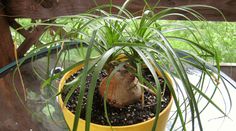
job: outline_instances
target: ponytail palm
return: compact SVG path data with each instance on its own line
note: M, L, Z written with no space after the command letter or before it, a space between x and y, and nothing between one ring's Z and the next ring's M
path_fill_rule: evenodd
M157 12L158 7L153 7L147 6L141 16L134 16L124 8L110 4L96 7L86 13L73 16L62 17L52 26L57 26L66 29L70 28L66 37L55 42L68 41L72 39L87 44L87 51L82 62L84 67L77 79L75 79L71 82L67 83L71 88L70 92L73 92L80 84L80 94L78 100L78 104L76 108L74 123L78 123L81 113L82 100L85 92L86 78L91 72L93 75L89 88L88 98L86 110L86 129L89 130L91 119L93 96L99 77L100 72L104 70L108 73L107 77L103 79L99 87L99 93L104 99L104 108L107 113L106 102L115 107L120 108L137 101L141 99L143 94L144 89L156 95L157 100L156 105L155 123L153 129L158 128L157 121L161 108L162 95L165 91L160 85L159 79L160 75L164 80L175 102L176 112L173 116L174 120L173 124L171 128L175 127L176 120L180 121L182 130L187 130L186 126L189 122L186 117L191 116L192 130L196 127L196 122L199 129L203 131L201 120L201 114L208 105L212 105L226 117L227 113L215 103L212 99L216 91L219 91L218 86L221 79L219 70L207 64L203 59L214 61L219 66L219 60L215 50L210 50L211 43L210 38L206 38L207 35L203 34L186 15L177 12L181 11L187 13L199 20L204 21L204 17L194 10L195 7L214 8L207 6L200 5L165 8ZM190 81L184 65L190 65L195 68L201 70L201 75L197 85L193 85ZM190 25L173 24L165 24L160 20L170 16L179 16L187 19ZM208 88L213 88L214 92L210 95L206 94L204 83L207 75L214 86ZM142 74L144 68L149 70L155 82L155 86L149 84ZM167 78L168 73L175 81L179 80L183 83L182 88L175 89ZM191 51L183 51L172 47L176 41L184 45L191 47ZM187 32L192 35L192 39L188 39L174 36L170 34L176 32ZM105 11L107 8L120 10L118 14L114 14L110 12ZM69 18L73 20L72 26L64 23L62 19L66 19ZM203 107L199 108L200 99L207 100ZM71 93L68 93L65 100L65 104L70 97ZM93 55L94 51L98 54L95 58ZM77 127L77 124L74 124L74 131ZM106 115L107 120L109 124L108 114ZM46 47L51 44L45 44ZM227 86L223 89L227 90ZM230 100L230 95L227 96ZM190 114L185 112L190 111Z

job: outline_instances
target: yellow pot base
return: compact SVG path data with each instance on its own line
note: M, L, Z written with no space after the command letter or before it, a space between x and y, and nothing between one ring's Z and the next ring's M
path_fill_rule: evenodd
M136 124L125 126L115 126L109 127L111 126L105 126L92 123L90 125L90 131L131 131L151 131L153 124L155 118L152 118L152 119ZM165 131L166 124L168 120L168 117L170 112L171 106L173 102L173 98L172 97L169 103L165 109L159 114L158 125L158 129L157 127L156 131ZM74 118L75 117L73 113L68 110L64 105L60 94L58 97L59 103L61 107L64 117L70 129L72 129L73 128ZM59 86L59 92L62 90L67 79L73 74L79 70L83 67L83 64L80 65L74 68L65 74L61 80ZM79 119L79 122L77 131L81 131L85 130L85 120L81 119ZM172 81L168 74L167 75L169 80L172 82L173 86L175 86Z

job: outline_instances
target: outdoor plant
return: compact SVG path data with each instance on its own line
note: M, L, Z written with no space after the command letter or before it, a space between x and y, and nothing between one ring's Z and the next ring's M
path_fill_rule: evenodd
M73 74L71 78L65 82L64 88L56 95L63 95L64 106L67 106L75 91L78 93L76 100L77 100L74 112L75 116L73 130L78 128L79 117L84 116L86 123L85 130L90 130L91 117L93 113L93 105L96 89L103 100L101 104L105 107L103 109L105 119L112 130L112 124L107 107L109 106L120 109L135 103L140 102L141 109L145 108L144 93L146 92L155 99L154 104L155 113L153 116L155 118L152 130L158 129L157 121L161 111L162 103L165 102L164 94L168 94L169 98L167 105L172 97L176 111L172 117L174 120L170 129L176 129L187 130L187 125L190 124L192 130L198 129L203 130L201 119L201 113L205 110L208 105L213 105L225 118L228 112L220 107L212 98L217 91L222 91L218 87L221 82L219 66L219 58L211 43L211 38L201 32L192 22L190 18L184 14L187 13L199 21L205 21L205 18L194 9L197 7L217 9L209 6L199 5L190 5L170 8L164 7L159 7L158 4L151 6L145 1L146 4L141 12L138 12L138 16L125 9L126 4L130 1L126 1L122 7L111 4L98 6L85 13L73 16L58 17L54 24L48 24L49 26L55 26L59 29L53 32L54 38L52 41L34 49L31 52L37 51L44 47L51 47L59 43L62 47L66 45L66 42L74 41L78 41L78 47L85 48L85 56L75 56L74 58L82 58L82 61L72 65L60 73L56 74L45 80L43 87L50 86L52 80L62 77L63 74L77 66L83 64L82 68ZM192 84L184 67L191 66L201 71L197 84ZM170 16L178 16L184 18L189 22L188 26L174 23L168 24L160 23L161 20ZM192 35L192 39L187 39L182 37L172 36L168 33L181 32L187 32ZM180 50L172 47L172 43L176 41L192 49L189 51ZM204 84L207 76L212 84L209 88ZM202 59L205 59L216 64L217 68L213 67ZM208 101L203 106L198 107L202 100ZM177 86L177 79L181 81L182 87ZM230 99L230 95L222 96L222 99ZM83 104L85 93L87 93L86 104ZM67 32L63 35L59 35L61 30ZM178 120L181 125L175 125ZM113 14L112 10L119 10ZM59 56L63 56L62 52L59 52ZM207 90L213 91L210 95ZM147 75L152 77L147 80ZM87 77L91 75L89 82ZM47 23L42 23L36 23L38 25ZM68 23L67 19L70 19L70 23ZM225 85L224 90L228 90ZM102 77L101 78L101 74L106 74ZM185 13L179 13L180 11Z

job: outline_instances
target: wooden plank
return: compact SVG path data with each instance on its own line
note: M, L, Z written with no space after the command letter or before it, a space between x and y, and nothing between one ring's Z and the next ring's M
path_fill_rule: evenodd
M167 1L162 1L160 5L167 6L178 6L194 4L201 5L207 5L215 7L221 11L224 15L226 17L227 21L236 21L236 0L169 0ZM199 11L207 20L220 21L224 21L224 20L221 14L217 11L212 9L202 8L198 8L197 11ZM181 19L180 17L176 17L175 19Z
M7 5L6 6L6 10L8 14L9 15L15 17L39 18L44 19L51 18L57 16L70 15L77 14L81 12L85 12L88 9L94 7L95 3L94 4L93 0L57 0L50 6L44 6L46 5L37 1L39 0L9 0L3 4ZM100 2L105 3L103 2L107 0L100 0L99 4Z
M17 17L38 18L50 18L58 16L69 15L77 14L85 11L95 6L94 1L95 0L44 0L46 2L38 2L43 0L7 0L8 1L4 1L4 3L6 7L7 14L13 17ZM236 10L235 12L236 5L236 1L234 0L195 0L163 0L165 1L161 1L160 5L163 6L178 6L190 4L199 4L210 5L215 7L222 11L226 17L229 21L236 21ZM204 15L209 20L223 20L221 15L216 11L209 9L199 9L198 11ZM142 9L144 4L142 0L133 0L127 8L133 12L134 12ZM108 2L105 0L96 0L98 5L100 5ZM113 0L113 3L120 5L124 2L120 0ZM150 0L150 3L153 4L157 1L155 0ZM176 17L176 19L181 19L177 17Z

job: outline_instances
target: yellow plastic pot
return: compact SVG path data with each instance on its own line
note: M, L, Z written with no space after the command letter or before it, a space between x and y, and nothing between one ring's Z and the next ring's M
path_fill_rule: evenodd
M113 129L115 131L151 131L153 124L154 118L151 119L137 124L136 124L125 126L112 126L112 129L111 128L110 126L105 126L92 123L90 125L90 130L93 131L110 131ZM170 112L171 106L173 102L173 98L172 97L168 105L159 115L158 123L158 127L156 131L165 131L165 129L168 118ZM73 126L75 115L67 109L62 100L61 95L59 95L58 99L65 119L70 129L74 128L73 127ZM82 64L74 68L65 74L61 80L59 84L59 92L62 90L67 79L73 74L79 70L84 66ZM85 120L81 119L79 119L78 131L82 131L85 130ZM168 77L168 78L172 83L174 87L175 85L169 76Z

